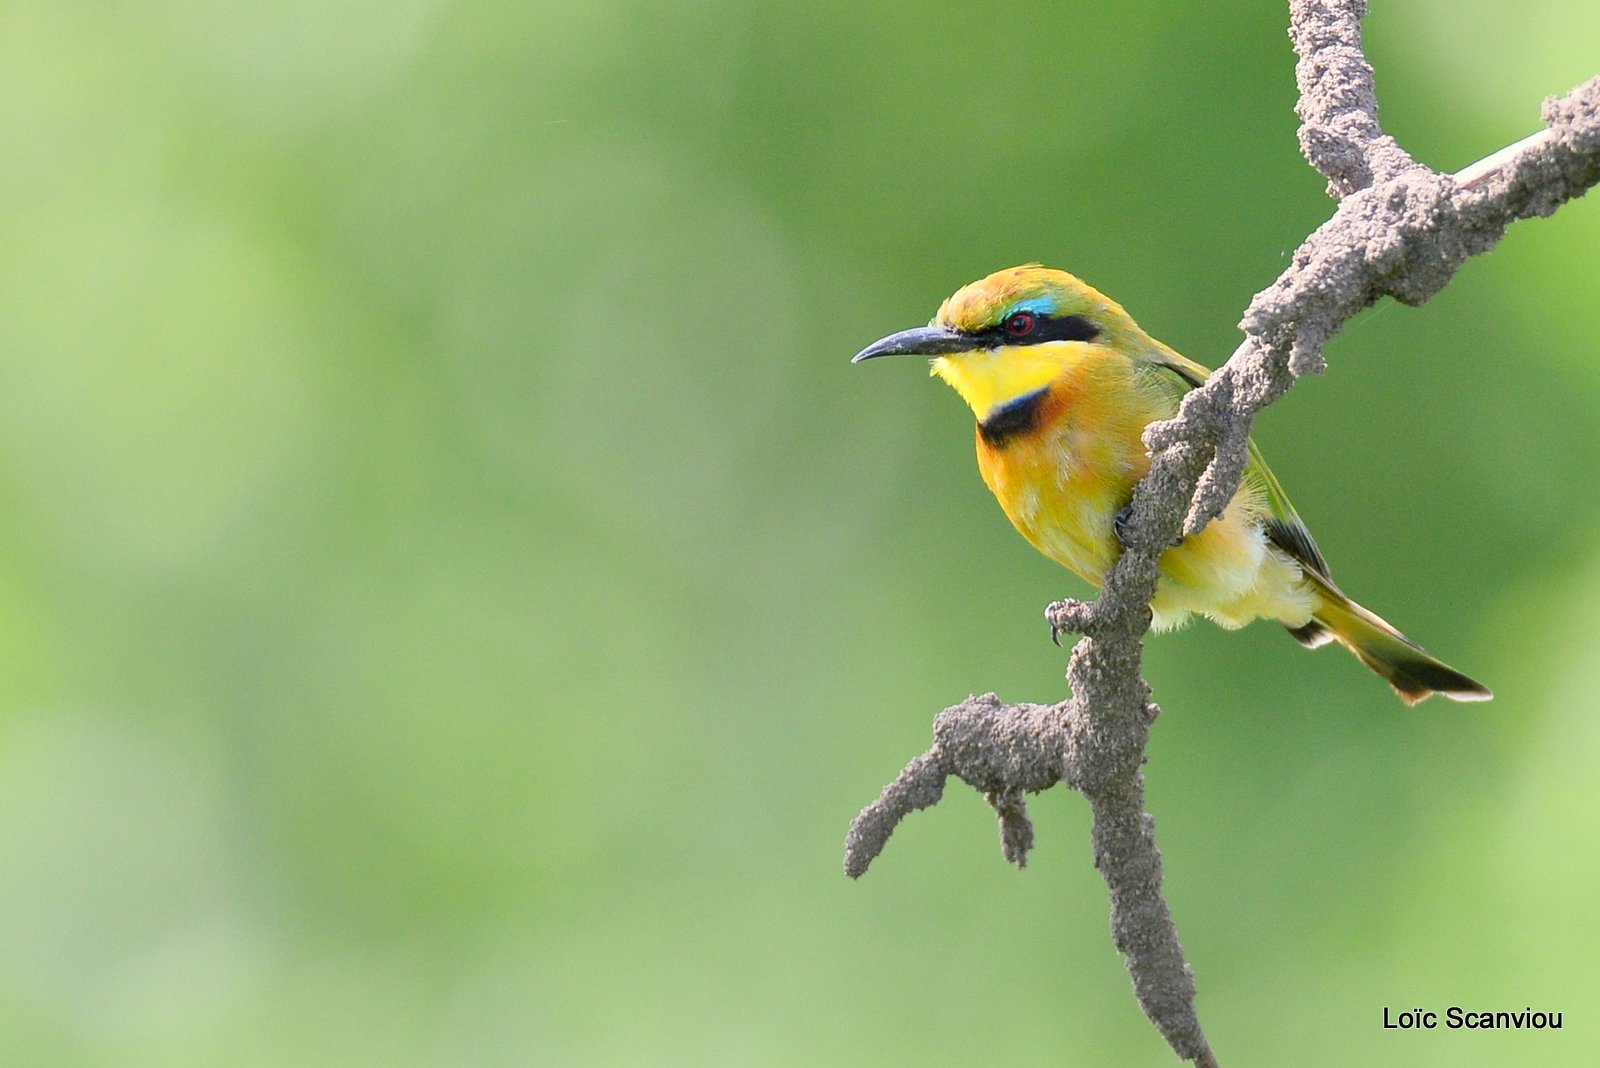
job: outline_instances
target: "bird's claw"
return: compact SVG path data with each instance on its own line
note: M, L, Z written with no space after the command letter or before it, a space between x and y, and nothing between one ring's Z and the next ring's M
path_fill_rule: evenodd
M1128 526L1131 519L1132 507L1131 502L1116 513L1113 523L1114 533L1118 541L1124 548L1128 548Z
M1060 640L1061 635L1071 633L1085 633L1091 618L1092 606L1083 602L1069 599L1052 603L1045 608L1045 616L1050 628L1050 638L1059 648L1062 644Z

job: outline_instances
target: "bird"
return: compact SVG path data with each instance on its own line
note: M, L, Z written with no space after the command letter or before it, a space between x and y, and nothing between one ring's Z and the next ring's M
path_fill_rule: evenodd
M942 303L930 325L892 333L856 353L853 364L889 355L930 357L931 373L954 389L975 414L977 463L982 478L1017 531L1042 553L1098 587L1123 550L1133 491L1151 465L1141 434L1149 423L1174 417L1184 394L1206 382L1210 371L1148 335L1122 307L1072 274L1033 263L995 272L958 290ZM1333 582L1326 559L1252 440L1245 478L1223 511L1200 531L1162 550L1151 608L1153 630L1171 630L1198 613L1231 630L1262 617L1280 623L1306 648L1339 642L1388 683L1408 706L1437 693L1457 701L1489 700L1491 690L1431 655L1385 620L1350 598Z

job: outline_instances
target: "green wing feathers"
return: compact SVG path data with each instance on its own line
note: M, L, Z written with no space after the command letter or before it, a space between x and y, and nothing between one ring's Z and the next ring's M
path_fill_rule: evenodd
M1493 693L1486 687L1434 657L1393 626L1343 593L1331 578L1327 561L1252 440L1247 478L1254 477L1264 492L1272 514L1264 527L1270 542L1301 564L1302 573L1319 595L1312 619L1302 627L1286 627L1294 638L1309 649L1336 639L1370 669L1384 678L1407 705L1413 705L1436 692L1457 701L1489 700Z
M1249 460L1245 479L1260 489L1269 506L1271 515L1266 524L1266 532L1273 543L1328 585L1332 586L1327 563L1308 529L1293 507L1281 485L1269 468L1259 448L1252 438L1249 443ZM1165 373L1154 376L1161 389L1169 395L1174 413L1186 393L1204 383L1211 373L1208 369L1159 343L1155 343L1144 363ZM1309 646L1324 644L1328 639L1319 635L1303 637L1297 632L1296 638Z
M1458 701L1490 700L1492 693L1488 688L1432 656L1396 628L1343 593L1333 581L1325 558L1257 446L1251 439L1245 480L1260 489L1270 511L1263 528L1271 544L1296 561L1318 597L1311 621L1299 627L1285 626L1304 647L1315 648L1335 640L1350 650L1363 664L1384 678L1408 706L1437 693ZM1143 363L1164 373L1152 376L1161 390L1169 396L1174 413L1184 394L1206 381L1210 371L1157 342Z

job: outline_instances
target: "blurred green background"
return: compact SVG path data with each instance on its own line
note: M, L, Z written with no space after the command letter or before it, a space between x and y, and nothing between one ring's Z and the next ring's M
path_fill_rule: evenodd
M861 883L839 872L847 821L927 742L933 713L971 692L1059 699L1066 656L1047 642L1042 605L1087 589L1014 535L976 476L967 411L915 364L848 365L866 341L927 319L947 292L996 268L1035 259L1072 269L1126 304L1152 333L1207 364L1233 350L1240 310L1331 207L1294 145L1292 60L1280 5L1139 0L1020 8L966 4L268 2L10 0L0 8L0 1030L4 1065L1163 1065L1174 1061L1135 1005L1108 931L1081 798L1056 790L1034 802L1040 844L1026 873L1001 862L988 808L965 786L908 823ZM1305 654L1272 625L1228 635L1206 624L1150 642L1148 671L1163 707L1148 771L1173 903L1223 1064L1590 1065L1600 1049L1600 670L1591 636L1600 624L1600 197L1515 229L1426 308L1369 311L1331 346L1330 367L1264 416L1258 433L1350 592L1498 691L1487 707L1431 702L1409 712L1343 653ZM1538 103L1600 69L1600 10L1589 0L1460 3L1377 3L1367 29L1389 130L1427 163L1453 170L1537 128ZM1539 1034L1384 1033L1383 1007L1564 1010L1566 1030Z

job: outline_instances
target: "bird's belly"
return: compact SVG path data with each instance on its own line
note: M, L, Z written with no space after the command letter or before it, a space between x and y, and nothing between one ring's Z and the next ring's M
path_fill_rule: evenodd
M1115 513L1098 501L1060 502L1054 507L1039 510L1044 513L1030 525L1016 524L1026 538L1046 555L1098 586L1121 550L1113 536L1105 536L1111 529Z
M1262 615L1299 626L1309 620L1313 596L1296 565L1269 546L1261 524L1263 503L1243 487L1227 509L1200 533L1165 551L1160 558L1160 580L1151 604L1157 629L1179 626L1191 613L1203 613L1225 627L1236 627ZM1019 450L981 465L987 483L1016 529L1044 554L1098 587L1123 550L1114 530L1115 515L1129 498L1140 471L1114 472L1123 478L1107 478L1107 468L1076 464L1063 450L1055 456L1042 449L1027 453Z
M1100 471L1076 462L1063 448L1042 448L1029 453L1017 449L982 466L984 477L1013 526L1042 553L1098 586L1121 551L1114 533L1114 517L1129 493L1128 486L1108 478Z
M1228 629L1239 627L1257 618L1272 618L1296 627L1309 621L1315 596L1297 564L1269 544L1261 522L1261 501L1243 487L1220 517L1212 521L1201 533L1164 552L1160 561L1161 577L1151 604L1156 629L1169 629L1183 623L1190 613L1201 613Z

